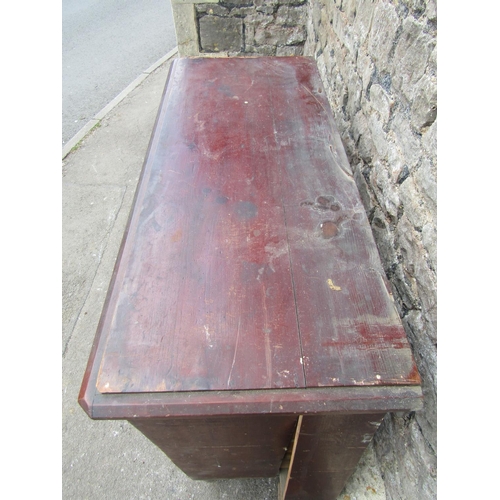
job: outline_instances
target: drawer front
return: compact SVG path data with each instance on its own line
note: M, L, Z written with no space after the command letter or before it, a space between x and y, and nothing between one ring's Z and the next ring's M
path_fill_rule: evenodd
M160 419L134 419L129 421L165 453L185 473L193 479L211 479L253 477L274 477L278 474L281 463L293 436L298 419L296 415L253 415L249 416L232 416Z

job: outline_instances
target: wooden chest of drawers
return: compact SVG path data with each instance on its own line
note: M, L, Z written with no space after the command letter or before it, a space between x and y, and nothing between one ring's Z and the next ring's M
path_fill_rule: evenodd
M179 58L172 65L96 337L78 401L92 419L127 419L165 452L188 475L194 479L281 476L281 498L336 498L387 411L418 409L421 405L420 379L383 270L372 234L314 60L306 57L261 57L253 58Z

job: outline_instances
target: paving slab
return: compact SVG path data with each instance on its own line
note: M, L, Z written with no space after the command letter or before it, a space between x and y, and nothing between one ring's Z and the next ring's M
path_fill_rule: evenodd
M63 201L63 292L62 427L63 449L62 493L64 499L93 499L120 500L131 499L174 500L197 499L265 500L277 498L277 478L194 481L189 478L171 462L169 458L126 421L92 421L77 403L78 394L116 258L133 201L135 192L168 73L171 58L149 74L144 81L106 114L97 125L63 161L62 185ZM365 453L358 469L338 499L344 500L381 500L387 498L371 444Z

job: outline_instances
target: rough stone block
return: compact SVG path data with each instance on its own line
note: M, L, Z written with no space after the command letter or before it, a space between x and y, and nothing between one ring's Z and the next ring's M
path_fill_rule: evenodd
M312 21L312 25L314 29L315 40L318 41L319 39L319 27L321 22L321 18L322 6L320 2L310 2L309 12L310 20Z
M222 16L228 15L229 9L220 5L216 4L195 4L195 8L198 13L213 15Z
M189 4L193 5L194 4L201 3L201 0L171 0L171 2L173 5L180 4ZM217 3L220 1L218 0L203 0L203 3Z
M399 191L399 196L403 205L405 215L414 227L421 230L428 222L427 213L423 205L420 193L418 192L416 184L411 174L401 185Z
M366 94L367 89L372 77L374 70L374 65L370 57L362 47L358 51L358 56L356 62L358 74L359 74L362 80L363 92Z
M380 2L376 7L373 15L372 26L368 42L368 50L378 68L379 72L389 69L389 55L391 51L400 22L395 8L391 3Z
M408 416L400 416L393 414L389 414L385 418L374 438L374 447L381 472L384 478L387 498L392 500L399 499L406 499L427 498L425 497L420 497L418 493L417 485L413 483L415 488L410 496L406 496L400 481L405 477L404 472L405 458L410 439L408 430L406 429L405 420Z
M367 162L371 162L373 155L373 142L370 135L368 131L360 136L359 141L357 147L357 151L361 159Z
M360 103L362 91L362 83L356 72L354 64L349 64L347 68L346 80L347 84L348 92L348 96L346 108L347 116L350 118L356 114L361 107Z
M415 174L415 179L419 189L424 196L428 209L431 213L435 221L436 216L437 198L437 176L435 167L428 158L423 158L420 168L419 167Z
M246 45L245 52L250 53L266 56L273 56L277 55L277 47L274 45L260 45L258 46Z
M376 454L384 478L387 498L392 500L401 499L413 500L432 499L437 498L435 475L436 463L435 456L422 438L415 416L411 414L390 414L385 420L376 436L375 446ZM393 446L385 446L386 442L393 443ZM434 457L424 459L425 456Z
M277 46L282 45L293 45L305 42L306 34L304 26L286 27L271 24L265 27L261 25L255 28L255 42L259 45L273 45Z
M414 477L413 484L418 485L418 490L423 498L435 498L437 492L435 485L437 462L435 454L426 441L423 436L419 425L416 420L412 420L409 426L410 434L410 445L409 450L405 450L405 454L410 455L411 465L408 464L408 460L405 460L407 464L405 468L411 472L410 479ZM407 485L408 493L414 491Z
M375 148L380 158L386 158L388 153L388 142L387 135L383 129L383 124L373 113L368 119L368 125Z
M431 223L425 225L422 229L422 242L428 254L429 258L429 262L433 271L436 272L437 268L437 247L436 243L437 239L437 235L436 226Z
M343 130L341 134L341 139L345 149L346 154L350 163L356 159L357 159L356 150L355 144L350 134L349 133L348 129L341 129Z
M255 13L247 16L245 20L245 22L249 22L255 24L265 24L265 25L274 23L274 16L265 14L266 13L261 12L256 9Z
M427 326L420 309L414 309L405 312L402 322L408 337L412 345L416 363L422 380L422 388L424 395L424 413L427 413L426 417L430 416L429 410L435 409L435 405L436 401L435 397L436 393L435 389L437 364L436 348L436 344L430 341L426 333ZM427 392L430 396L430 402L426 395Z
M268 6L277 7L278 5L278 3L283 3L285 2L280 2L277 0L254 0L254 2L253 2L256 7L263 7Z
M410 298L410 302L404 299L406 309L421 309L421 305L418 287L415 275L415 263L421 260L423 253L423 249L418 234L406 214L403 214L398 222L396 232L396 244L399 248L402 260L401 259L402 281L395 283L398 289L406 299Z
M427 5L425 13L425 15L429 20L434 21L437 19L437 15L436 0L427 0Z
M395 147L389 147L388 150L387 162L388 164L391 181L394 185L398 184L399 185L408 177L409 173L408 167L405 162L405 159L401 152L399 148Z
M276 50L276 55L279 56L299 56L303 55L304 46L302 45L292 45L294 46L289 46L277 47Z
M414 87L424 74L430 55L434 47L435 42L430 36L423 32L424 26L409 16L403 22L402 27L402 31L396 46L392 63L392 81L395 88L402 91L409 100L412 100Z
M376 204L376 200L363 174L363 171L366 167L365 163L361 161L354 167L353 172L355 182L357 187L360 194L361 199L366 212L370 212Z
M344 500L356 499L359 500L387 500L387 498L384 485L373 448L373 442L371 442L362 456L355 471L346 484L344 489L341 493L338 498Z
M278 8L276 16L276 23L287 26L301 25L305 26L307 15L307 11L305 6L297 6L283 5Z
M394 102L380 84L373 84L370 88L370 102L372 107L379 115L381 120L384 125L388 123L390 115Z
M242 7L232 8L229 14L232 17L239 17L243 18L247 16L255 14L257 12L255 6L250 6L252 7Z
M416 364L422 379L422 390L424 397L424 409L416 413L415 417L420 426L423 435L434 452L437 450L437 434L436 430L437 422L437 396L435 375L437 368L437 352L435 342L428 340L419 341L415 346L414 351ZM419 339L426 339L425 331L426 325L422 319L419 311L410 311L407 316L402 321L406 331L414 330Z
M341 10L343 11L346 18L349 24L352 24L356 16L357 6L358 1L352 0L347 0L343 2L342 1L342 5Z
M407 7L412 15L417 18L421 16L424 12L426 9L426 4L428 0L400 0L401 4L402 4Z
M352 62L355 63L357 56L359 48L359 43L357 34L353 31L352 25L347 25L344 30L344 44L348 51Z
M412 119L412 125L420 132L426 127L430 126L436 118L437 114L437 87L436 78L424 75L417 84L415 89L411 107Z
M327 55L331 49L329 45L328 45L323 48L319 48L316 54L316 60L319 67L319 63L324 67L323 72L320 71L320 74L324 75L325 79L326 78L333 73L332 72L335 67L335 62L332 58Z
M408 279L403 270L403 266L400 264L396 264L390 269L391 282L394 288L394 297L396 298L400 314L413 309L420 309L420 303L418 297L418 293L415 280ZM398 243L397 237L398 233L397 228L394 233L395 235L395 244L397 247ZM409 336L411 341L412 336Z
M436 277L435 272L430 269L426 261L422 258L415 262L415 275L419 291L419 295L422 306L422 314L425 324L425 334L428 339L435 344L436 340L437 311L436 284Z
M190 56L199 55L198 34L196 27L196 14L194 4L184 4L178 3L172 5L173 14L178 47L179 56L183 57Z
M276 11L276 7L272 6L262 6L256 8L256 11L263 13L267 15L272 15Z
M306 41L304 45L304 56L313 57L315 52L314 49L315 43L315 36L310 15L309 14L308 19L306 26Z
M281 5L302 5L306 3L306 0L278 0L278 3Z
M396 432L393 420L397 417L392 414L387 414L374 437L374 447L386 489L386 493L389 499L402 499L400 488L399 484L400 480L396 462L395 451L393 442L396 438Z
M402 152L407 164L410 169L417 165L422 156L422 152L420 142L413 132L409 121L403 113L395 113L395 115L391 125L391 135L395 137L396 142Z
M352 120L352 125L350 131L353 138L355 142L358 142L362 136L367 135L369 131L367 122L366 117L362 110L357 112Z
M437 149L437 119L422 135L422 145L425 152L429 154L431 158L435 158Z
M386 264L395 263L397 260L394 242L394 234L390 231L390 226L383 212L379 208L375 208L372 219L371 227L375 240L385 268L390 267Z
M354 18L353 28L358 38L360 45L364 44L369 34L372 24L373 15L376 3L376 0L366 0L361 2L358 2L355 20Z
M415 308L421 310L423 317L427 323L433 326L433 328L426 328L425 336L430 339L436 324L436 277L434 272L430 268L425 258L425 250L418 232L414 229L410 220L403 214L398 227L403 230L398 234L397 241L401 250L403 270L407 282L411 283L412 287L417 291L419 307ZM419 342L422 336L419 336Z
M375 194L380 205L391 218L394 222L397 220L400 201L398 192L390 177L389 170L385 162L374 161L370 177L372 181L375 193Z
M333 9L332 12L328 12L324 7L319 9L319 26L317 26L317 30L321 39L322 37L327 38L328 34L326 26L330 25L333 34L342 44L345 39L345 29L347 25L344 17L340 10L336 9ZM322 42L322 46L324 46L326 42Z
M243 25L241 19L235 18L226 18L207 15L199 19L200 40L200 44L203 51L208 52L233 51L238 52L242 50L243 42Z
M418 498L427 499L436 498L436 487L435 483L436 469L436 456L428 448L423 438L415 419L407 415L402 416L404 417L394 416L395 425L394 434L405 437L399 440L395 449L395 458L398 475L404 477L405 481L401 483L401 498L409 499L416 498L415 492L418 492Z
M245 19L243 22L245 33L245 51L249 51L249 47L254 46L255 44L255 24L251 23L248 23Z
M253 0L229 0L226 2L227 1L222 1L220 2L222 5L227 4L231 6L252 6L253 4Z
M322 8L320 12L320 25L318 29L319 39L321 43L321 47L324 48L328 42L330 26L330 17L325 8ZM334 17L337 13L336 20L341 26L343 29L344 25L342 22L342 18L336 11L334 14ZM335 21L334 19L334 24L336 24Z

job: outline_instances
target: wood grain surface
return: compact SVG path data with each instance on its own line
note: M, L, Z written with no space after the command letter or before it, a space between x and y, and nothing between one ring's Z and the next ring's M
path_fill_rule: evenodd
M245 477L273 477L277 475L284 456L290 443L297 424L298 417L293 415L250 415L252 416L204 418L136 419L129 421L169 456L171 460L189 476L194 479L238 478Z
M418 385L420 381L406 336L389 292L377 250L313 59L304 57L260 58L195 58L174 60L167 85L107 302L99 328L102 358L96 383L101 394L312 388L317 387Z
M360 415L308 415L303 417L295 451L287 488L284 496L284 500L331 500L337 498L341 492L346 482L355 469L365 449L371 440L384 415L375 413Z

